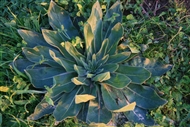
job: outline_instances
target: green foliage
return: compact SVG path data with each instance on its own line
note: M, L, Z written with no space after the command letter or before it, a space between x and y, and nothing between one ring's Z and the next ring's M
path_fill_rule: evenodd
M25 57L24 59L15 59L11 65L18 73L25 77L25 73L34 87L44 90L47 90L47 92L42 100L36 107L33 114L28 117L29 120L36 120L47 114L53 114L57 123L58 123L69 117L75 117L89 124L92 123L103 123L107 124L112 118L112 112L123 112L129 120L138 123L143 123L146 125L154 125L154 121L150 118L147 117L148 110L158 107L165 104L166 100L160 98L155 90L149 84L144 84L152 76L161 76L171 68L171 65L164 65L154 60L147 59L132 54L128 47L124 47L125 43L121 41L124 31L122 24L121 26L122 17L122 13L119 2L117 2L108 9L104 17L100 5L98 1L93 5L90 17L88 19L84 24L83 33L79 31L71 19L68 12L51 1L48 12L49 23L53 30L42 29L42 34L27 30L19 29L18 32L23 39L28 44L22 50ZM73 44L78 37L78 41L82 41L79 45ZM62 4L69 4L62 1Z
M20 53L21 49L26 43L22 40L17 31L18 28L31 29L39 31L41 26L49 28L48 19L46 16L48 4L49 4L49 0L37 0L33 1L29 0L13 0L9 1L5 0L0 0L0 126L5 127L11 126L12 127L25 126L23 127L34 126L53 126L53 117L47 118L49 117L44 117L44 119L38 121L30 122L25 119L33 110L35 105L40 101L41 95L37 95L34 93L39 93L39 91L31 91L27 89L31 84L28 83L28 79L24 78L20 78L16 73L12 73L12 70L10 70L9 63ZM67 121L64 124L65 127L67 125ZM23 58L20 55L19 58Z
M189 20L188 13L185 8L177 5L173 5L168 7L168 11L165 11L159 15L150 17L136 15L135 13L129 14L124 17L124 23L123 23L126 27L125 31L131 35L126 34L125 38L126 40L126 44L131 46L131 50L132 49L137 52L142 52L144 57L152 58L161 59L168 63L170 63L174 66L170 72L167 72L165 76L152 78L151 80L147 81L148 83L156 85L154 86L163 92L159 94L169 102L167 104L151 112L151 114L160 126L189 126L189 111L190 105L188 97L189 97L189 73L190 65L188 61L190 60L189 55L188 49L190 48L189 37ZM169 4L176 4L173 2Z
M189 38L190 28L189 22L190 22L187 10L183 5L172 1L166 6L169 9L160 14L153 16L153 12L145 10L152 16L148 17L142 10L141 4L145 2L155 2L150 0L143 1L141 0L127 0L127 2L122 1L123 13L123 21L122 25L124 29L124 38L121 39L125 41L120 48L127 45L133 53L141 52L143 56L150 58L155 58L164 61L173 65L172 70L161 77L150 78L146 83L154 85L153 89L161 91L159 94L163 98L169 102L163 106L151 111L151 115L157 124L156 127L165 126L189 126L190 123L189 118L190 97L189 95L190 91L188 80L189 82L189 71L190 67L189 60L190 62L188 49L190 48ZM0 0L0 69L0 86L4 90L16 91L20 94L14 94L14 97L9 91L5 92L0 91L0 95L1 107L0 112L2 115L2 126L27 126L54 126L54 118L51 116L46 116L36 121L27 121L26 117L33 112L34 107L41 99L43 95L36 94L32 94L32 98L29 89L25 90L25 85L21 85L23 83L31 87L26 78L23 78L19 85L11 80L17 75L11 72L8 65L12 59L20 53L22 47L26 45L26 42L22 41L16 29L21 29L19 28L30 30L41 31L41 27L49 28L47 13L47 11L49 4L49 0L37 0L33 1L29 0L13 0L9 1L5 0ZM61 4L58 0L57 4L61 5L72 16L75 26L79 23L78 29L83 33L84 22L90 15L90 9L94 1L68 0L68 5ZM104 14L108 8L112 5L115 0L99 0ZM58 125L61 126L78 126L78 121L72 119L68 119ZM73 45L78 49L84 42L83 38L76 38L71 40ZM22 100L29 102L33 98L37 98L26 106L20 105L16 105L10 102ZM146 126L141 124L133 124L128 121L125 126L135 127L136 126ZM36 19L37 23L39 20L39 25L35 25L31 17L41 17ZM120 116L117 120L118 124L125 123L120 121L127 121L127 119L121 119ZM83 5L80 12L77 4ZM162 3L157 5L162 9L163 4ZM78 11L81 16L86 18L77 17ZM22 87L18 90L17 85ZM18 58L22 58L20 55Z

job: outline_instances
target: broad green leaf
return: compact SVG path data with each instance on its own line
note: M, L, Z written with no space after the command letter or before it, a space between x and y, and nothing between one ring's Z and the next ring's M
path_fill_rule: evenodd
M48 44L58 49L59 49L59 50L63 55L65 58L72 60L74 60L71 56L66 50L64 46L64 42L67 40L63 40L57 31L48 30L44 29L42 29L42 33L44 38Z
M67 118L75 117L89 124L92 123L99 123L93 126L105 126L112 119L112 113L124 112L130 122L144 123L146 125L153 125L154 121L146 117L147 113L147 109L155 108L166 103L166 101L160 98L154 90L150 87L140 85L150 78L152 72L154 76L159 76L163 74L168 70L171 69L171 65L164 65L158 62L137 57L133 60L135 54L131 54L128 50L127 42L123 42L119 45L120 40L124 32L121 21L122 21L122 12L120 7L121 5L118 0L110 9L106 9L106 15L102 21L102 9L98 0L93 6L91 14L84 26L83 35L77 31L70 18L69 13L59 6L52 0L47 13L49 18L49 23L53 30L48 30L42 29L42 35L35 32L24 30L17 30L25 42L27 42L27 47L23 48L23 52L26 59L17 60L15 59L11 65L19 74L26 77L24 71L35 88L39 88L43 91L30 90L20 91L12 91L17 94L30 92L35 93L43 93L47 92L43 100L36 106L34 113L28 118L34 120L38 119L47 114L53 114L57 124ZM84 20L78 18L74 18L75 25L79 28L82 24L77 23ZM8 92L8 89L0 86L0 91ZM82 5L76 5L81 9ZM85 41L84 46L81 38ZM18 104L24 104L18 101L17 101Z
M95 123L108 123L112 117L112 113L108 110L107 110L103 104L103 101L98 103L96 100L91 100L89 104L89 106L87 116L87 121L85 121L89 124L94 122Z
M91 14L88 20L87 21L90 25L92 29L92 31L94 34L97 29L97 27L98 21L102 19L102 14L103 16L102 11L102 10L100 6L99 1L96 1L96 4L95 2L92 8Z
M51 46L47 44L42 35L42 34L35 32L32 31L19 29L18 32L19 34L26 43L27 41L27 47L34 48L32 47L39 46Z
M127 84L128 86L131 81L130 78L123 74L117 73L111 73L111 78L108 80L104 81L104 83L106 83L108 85L113 87L117 89L121 89L127 86Z
M102 20L99 20L97 23L96 28L94 32L94 40L92 46L93 44L93 49L94 53L97 53L101 47L103 39L102 41Z
M119 53L114 55L109 56L109 58L107 62L108 63L119 63L123 62L129 58L131 53L129 52L121 52L123 53Z
M65 73L54 76L53 80L54 86L52 88L52 92L50 96L53 97L60 94L61 93L65 92L67 93L72 91L76 85L70 80L77 75L75 72L67 72Z
M91 63L92 61L92 65L97 66L97 58L96 54L93 54L91 60L92 58Z
M62 97L59 101L53 113L54 118L55 116L56 121L61 121L65 119L65 118L77 116L77 115L81 109L82 108L82 104L75 104L75 96L78 94L80 94L81 88L82 87L74 87L76 88L69 93L66 93L62 95Z
M84 67L84 69L88 70L89 68L89 66L87 62L86 63L86 59L82 58L80 58L81 65L79 65Z
M93 81L98 82L102 82L107 80L110 79L110 72L105 72L100 74L99 74L92 78Z
M109 64L105 64L100 67L100 69L103 69L103 72L110 72L110 73L114 72L118 69L119 65L114 63L115 64L111 63Z
M16 72L18 74L21 76L26 78L26 74L25 76L24 71L28 66L34 65L32 64L35 64L30 61L26 59L20 59L16 60L17 56L10 65L10 67L12 67ZM23 66L20 66L21 65Z
M98 1L93 5L92 9L91 14L88 20L87 21L91 27L93 35L94 35L94 40L92 44L92 48L94 48L91 50L95 51L92 53L97 53L99 50L101 46L102 40L102 17L103 13L102 15L102 10Z
M132 102L134 103L131 103L117 110L112 111L114 112L118 112L116 113L123 112L130 111L135 109L136 103L137 102Z
M101 83L101 87L102 95L104 102L105 106L107 109L112 111L120 109L125 106L128 105L127 101L125 97L120 89L116 89L104 83Z
M46 103L45 97L35 108L34 113L30 115L27 119L30 120L36 120L44 116L45 115L53 113L53 112L55 108L55 107L51 105L47 102Z
M75 27L74 26L72 22L68 13L69 12L67 12L62 8L56 5L55 2L51 1L49 6L48 13L49 23L54 30L62 29L63 26L65 28L63 29L65 33L66 34L67 34L69 38L73 38L74 37L79 36L79 34Z
M120 2L118 1L112 5L110 9L106 12L106 14L104 18L103 29L104 33L103 34L104 39L108 37L112 28L116 25L114 24L118 24L117 23L122 21L122 12L120 8Z
M69 72L72 71L74 71L74 67L72 66L76 63L74 62L69 60L62 57L58 57L55 55L57 55L54 51L50 50L49 49L49 53L53 60L54 60L60 65L63 67L64 67L65 70Z
M92 100L94 100L96 97L92 95L87 94L83 94L81 95L76 95L75 98L75 103L77 104L86 102Z
M151 87L139 85L137 84L131 84L129 85L125 88L122 90L125 95L130 102L136 102L138 107L140 107L144 109L151 109L156 108L160 106L165 104L167 101L159 97L158 95Z
M109 47L108 48L109 40L107 39L105 39L102 43L101 47L96 55L97 57L97 59L102 59L106 54Z
M54 61L49 54L49 52L48 54L50 48L43 46L37 46L33 48L28 48L26 47L22 48L22 50L28 60L35 63L36 64L44 64L54 67L62 67ZM60 54L61 53L56 50L50 49L52 50L59 56L63 56Z
M123 65L119 65L119 67L117 71L116 72L124 74L131 79L132 83L139 84L141 84L146 81L146 80L150 78L151 74L149 71L142 67L136 67Z
M95 97L97 97L97 86L98 84L90 82L92 83L89 85L91 87L82 86L83 88L83 92L80 94L87 94L91 95Z
M155 121L154 123L153 119L147 117L148 112L147 111L147 110L142 109L137 106L136 106L134 110L133 111L129 111L124 113L128 120L133 122L136 123L142 123L147 126L151 126L155 125Z
M44 86L49 86L50 88L53 84L53 77L60 74L65 72L65 70L58 68L44 67L39 68L27 69L25 71L31 82L34 86L34 87L39 88L44 88Z
M118 44L120 40L123 35L123 31L124 32L122 25L121 27L121 23L117 23L111 30L111 32L108 38L109 39L108 48L109 46L108 54L110 55L114 55L116 52Z
M81 64L80 58L85 58L81 53L77 51L77 50L71 43L67 42L65 42L65 48L70 55L74 58L78 65L82 65Z
M150 71L152 74L152 76L160 76L162 75L172 68L172 65L168 64L164 64L160 62L159 62L154 59L143 58L139 56L136 57L129 61L128 62L129 65L134 66L143 67Z
M74 69L78 74L80 76L84 76L88 73L86 71L83 67L79 66L76 66L78 65L74 64Z
M83 121L86 122L87 122L87 116L89 104L89 101L85 103L83 103L83 105L78 115L77 116L78 119ZM95 86L98 84L94 84L94 86L90 87L83 87L83 92L80 94L89 94L95 97L97 97L97 91Z
M102 58L97 60L97 66L99 67L105 64L106 63L107 63L108 58L109 60L109 55L108 54L106 55Z
M84 26L84 31L85 45L86 50L87 54L87 55L92 56L93 52L94 53L92 45L93 42L94 44L93 40L94 42L94 36L92 32L92 30L90 24L86 23Z
M87 121L87 116L89 104L89 102L87 102L83 104L81 109L77 116L77 120L78 119L85 122Z

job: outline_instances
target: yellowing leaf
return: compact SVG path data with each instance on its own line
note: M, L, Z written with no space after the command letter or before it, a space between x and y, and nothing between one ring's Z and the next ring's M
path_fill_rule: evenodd
M75 98L75 103L77 104L89 101L90 100L92 100L96 98L95 96L87 94L82 94L84 95L76 95Z
M106 73L102 73L97 75L93 78L93 82L94 81L102 82L110 79L111 78L110 73L111 72L104 72Z
M8 92L9 88L5 86L0 86L0 92Z
M103 124L105 123L92 123L88 126L93 127L112 127L114 126Z
M117 110L112 111L114 112L124 112L134 110L135 106L136 106L136 102L134 102L130 104L121 108Z
M73 78L70 80L76 85L83 85L84 83L78 80L77 81L77 77Z

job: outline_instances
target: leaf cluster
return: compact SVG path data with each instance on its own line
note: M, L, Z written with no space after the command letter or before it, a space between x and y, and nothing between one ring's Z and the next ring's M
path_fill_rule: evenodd
M117 2L108 9L104 17L100 5L98 1L93 5L91 14L86 23L84 24L83 33L80 33L67 12L62 8L58 6L51 0L48 11L49 23L53 30L42 29L42 34L32 31L19 29L18 32L23 39L28 44L22 50L26 59L15 59L11 65L14 70L19 74L24 77L28 76L34 87L40 89L46 89L47 92L41 102L37 105L33 114L27 119L36 120L47 114L53 114L57 123L69 117L75 117L89 124L94 123L102 123L107 124L112 118L112 113L124 112L128 120L138 123L143 123L147 125L154 125L154 121L146 116L148 108L149 109L155 108L166 103L166 101L160 98L154 89L149 86L142 86L151 76L160 76L170 69L171 69L171 65L165 65L155 60L146 59L132 54L125 43L120 42L124 31L121 23L122 21L122 12L120 8L121 3ZM73 39L78 39L79 45L74 45L71 43Z
M189 82L189 54L188 50L190 46L188 33L190 32L189 18L185 8L177 3L172 2L168 8L168 11L152 17L148 17L142 13L142 9L140 5L143 1L139 0L135 2L132 0L126 2L122 2L124 9L131 13L124 13L122 26L123 24L126 35L125 33L124 39L127 40L127 44L131 51L135 53L140 52L146 57L159 59L174 65L171 71L167 72L165 76L152 78L146 82L153 85L164 93L160 93L165 95L161 96L169 102L166 105L152 111L151 114L160 126L187 126L189 123ZM22 41L16 30L16 29L21 28L29 30L41 31L41 27L50 28L46 13L49 4L47 0L25 1L14 0L10 1L0 0L0 12L1 10L0 19L0 71L1 69L0 78L0 86L3 86L3 91L7 89L12 90L21 90L19 94L14 94L13 98L11 98L12 92L0 92L1 98L1 104L0 125L4 126L8 126L12 125L17 126L53 126L54 122L54 118L51 116L46 116L37 121L26 121L26 117L31 113L35 106L43 96L34 94L29 94L25 91L26 94L23 95L24 89L26 88L24 84L30 84L23 82L23 78L16 79L13 83L11 80L15 74L13 75L9 69L8 64L20 52L21 48L26 45L26 42ZM90 10L92 6L92 1L82 1L72 0L65 4L60 1L55 1L71 14L76 20L76 14L82 16L83 18L79 20L79 27L83 32L84 17L87 19L90 15ZM110 5L112 5L114 1L108 0L100 1L104 13ZM68 119L64 123L60 123L60 126L66 126L77 122L72 120ZM126 126L145 126L141 124L134 124L127 122ZM22 103L30 102L30 100L34 100L25 107ZM77 40L78 39L73 39L72 44L76 43L80 45ZM30 113L25 113L27 109ZM20 89L15 86L20 86ZM70 8L72 4L72 9L70 10ZM25 100L19 102L18 100ZM89 8L87 12L85 10ZM28 80L24 78L25 81ZM18 104L11 103L14 102Z

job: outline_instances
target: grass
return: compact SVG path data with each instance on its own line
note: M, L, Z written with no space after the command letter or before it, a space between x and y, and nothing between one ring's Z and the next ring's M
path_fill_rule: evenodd
M173 69L161 77L155 77L148 81L150 84L154 84L156 88L160 91L160 95L168 101L167 104L152 111L150 113L157 123L159 127L166 126L179 127L186 127L190 126L190 61L190 51L189 53L190 45L190 17L183 5L178 3L172 2L167 6L168 10L163 12L158 15L153 15L149 9L146 13L142 13L142 7L140 6L143 1L137 0L137 3L123 3L123 8L127 11L123 18L123 23L125 30L125 34L124 39L130 44L130 48L135 52L141 52L143 56L150 58L155 58L173 65ZM47 116L37 121L27 121L27 116L32 113L37 103L39 102L43 95L38 93L38 91L29 91L33 88L28 80L17 75L14 71L10 69L9 64L13 59L21 53L21 49L25 44L17 33L17 29L28 29L36 31L40 31L41 27L49 28L47 16L48 0L36 0L35 2L32 0L11 0L13 1L0 0L0 126L5 127L31 127L36 126L49 127L53 127L55 122L53 116ZM67 0L55 0L68 11L73 17L82 15L85 18L89 16L90 10L93 3L88 0L84 4L82 0L73 0L73 2L67 2ZM72 127L85 125L74 119L67 119L58 126ZM106 9L108 5L111 5L114 0L102 0L102 8ZM123 126L134 126L139 127L144 125L128 123Z

